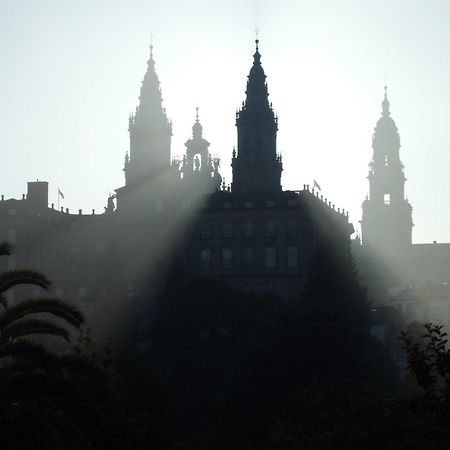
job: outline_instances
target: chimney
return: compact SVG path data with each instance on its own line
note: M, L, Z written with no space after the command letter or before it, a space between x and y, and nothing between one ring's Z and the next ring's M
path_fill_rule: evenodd
M44 209L48 207L48 182L42 181L37 181L33 182L28 182L27 200L30 205L35 208L40 209Z

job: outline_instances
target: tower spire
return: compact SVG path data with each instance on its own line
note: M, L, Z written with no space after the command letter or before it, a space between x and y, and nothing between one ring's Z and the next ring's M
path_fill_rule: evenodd
M253 56L254 60L248 76L246 94L246 99L236 117L236 124L238 131L238 151L232 162L233 172L233 189L239 192L264 191L277 191L281 190L280 180L282 168L280 159L276 152L276 135L278 128L277 120L268 99L268 90L264 70L261 64L261 55L259 51L259 39L255 39L256 49Z
M147 69L143 79L140 91L139 102L135 113L131 115L129 120L130 146L129 164L127 165L126 182L131 183L141 180L154 173L158 173L170 167L170 147L172 132L172 127L167 117L165 109L162 104L162 98L159 79L155 69L155 63L153 51L153 42L151 41L149 48L149 58L147 62Z
M388 88L385 84L384 89L384 98L382 104L382 116L385 117L389 116L390 114L390 102L388 101L387 94L387 90Z

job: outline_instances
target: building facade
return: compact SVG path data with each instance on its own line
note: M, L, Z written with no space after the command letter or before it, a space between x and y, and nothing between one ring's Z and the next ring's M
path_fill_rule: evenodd
M109 298L151 298L162 284L166 271L175 256L180 262L180 271L189 276L205 275L224 278L244 288L260 290L271 290L284 294L297 291L305 282L316 246L323 238L332 239L348 247L353 229L346 213L330 203L307 185L297 191L284 191L281 184L282 159L277 150L278 119L269 100L269 92L257 42L247 82L245 102L236 116L237 147L232 156L233 179L231 186L225 186L219 173L220 161L212 156L197 110L190 138L186 141L184 156L180 161L171 156L172 125L163 106L161 91L151 46L147 70L142 83L138 106L129 119L130 147L124 162L125 183L108 200L104 212L84 214L81 210L74 214L48 204L48 184L44 182L31 182L23 199L1 199L0 204L0 239L8 240L16 246L16 252L4 264L4 268L31 267L44 271L54 282L56 294L78 301L88 309Z
M393 296L407 288L421 290L421 286L446 283L450 281L450 243L441 243L412 244L413 221L412 216L412 207L405 195L405 182L404 167L400 158L400 136L395 123L391 116L390 105L385 87L381 116L376 125L372 140L373 156L369 166L369 193L362 205L361 236L354 241L352 247L363 281L369 288L369 294L373 303L389 305Z

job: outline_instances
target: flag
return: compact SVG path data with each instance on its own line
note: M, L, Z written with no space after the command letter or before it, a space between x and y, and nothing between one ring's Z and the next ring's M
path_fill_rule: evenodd
M64 195L60 190L58 187L58 195L63 199L64 199Z
M319 191L321 191L321 188L315 179L314 178L313 189L317 188Z

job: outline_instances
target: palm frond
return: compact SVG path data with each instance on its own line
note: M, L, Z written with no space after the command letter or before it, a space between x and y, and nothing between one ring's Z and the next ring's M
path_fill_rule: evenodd
M17 320L20 320L31 314L43 313L52 315L63 319L74 327L79 328L84 324L85 320L83 315L79 309L72 305L60 299L54 298L40 298L36 299L30 299L8 308L0 314L0 330Z
M5 241L1 242L0 243L0 256L12 254L14 250L14 246L9 243Z
M60 336L70 343L70 333L65 327L60 326L49 320L37 318L28 318L26 319L16 320L3 327L1 334L0 341L4 340L15 339L26 336L30 336L36 334L43 334L55 336Z
M48 360L54 356L41 344L33 340L21 339L16 340L10 340L6 342L1 342L0 347L0 358L7 357L23 358L29 361L36 359L41 361L44 360Z
M18 269L16 270L12 270L6 271L0 274L0 294L2 294L15 286L27 284L38 286L47 291L50 289L51 283L47 276L37 271L25 269Z
M7 298L3 295L0 294L0 304L5 308L7 308L9 303L8 302Z

